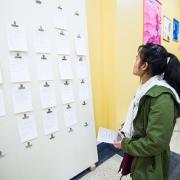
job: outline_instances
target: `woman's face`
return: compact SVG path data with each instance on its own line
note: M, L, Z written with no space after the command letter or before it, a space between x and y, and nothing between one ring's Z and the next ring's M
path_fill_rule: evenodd
M141 67L140 69L141 63L141 61L139 53L138 54L136 57L136 58L133 69L133 74L139 76L140 76L141 72Z
M140 77L146 72L147 68L147 66L148 66L146 62L144 63L141 62L141 59L139 53L138 54L136 57L136 58L133 69L133 74Z

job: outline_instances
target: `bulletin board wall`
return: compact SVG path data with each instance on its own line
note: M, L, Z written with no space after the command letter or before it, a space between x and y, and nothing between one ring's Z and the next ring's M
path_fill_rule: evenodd
M63 180L70 179L96 162L97 162L96 140L94 122L90 73L88 49L88 40L86 16L85 0L44 0L40 1L30 0L24 1L20 0L6 1L1 2L0 11L0 46L1 50L0 61L0 146L0 167L1 171L0 176L0 180Z

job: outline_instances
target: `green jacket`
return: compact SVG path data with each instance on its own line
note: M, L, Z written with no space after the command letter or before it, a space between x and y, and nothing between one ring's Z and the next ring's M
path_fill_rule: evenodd
M132 139L124 138L122 141L122 147L125 152L130 154L134 156L134 158L131 167L131 175L133 180L168 180L168 174L170 158L170 150L169 146L174 127L176 120L176 118L180 116L180 105L178 104L172 91L165 87L159 86L154 86L144 95L140 101L139 106L138 112L133 122L134 128L134 135Z

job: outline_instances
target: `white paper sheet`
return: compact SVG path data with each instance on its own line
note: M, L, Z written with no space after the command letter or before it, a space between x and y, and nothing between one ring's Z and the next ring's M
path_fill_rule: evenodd
M11 81L14 82L26 82L30 81L30 77L28 63L28 58L26 57L22 57L24 56L20 55L21 58L11 57L10 60L10 65Z
M74 101L74 94L73 89L72 82L69 81L69 83L68 81L69 85L64 85L64 81L62 84L61 89L62 103L65 104L70 103Z
M63 10L57 9L57 11L55 15L55 21L54 22L55 28L60 29L67 30L67 22L64 10L62 9Z
M45 108L52 107L56 106L56 99L54 85L52 82L47 82L49 86L46 87L45 83L41 83L40 88L40 93L42 108Z
M88 74L87 61L85 60L81 61L78 61L77 64L77 74L78 78L87 78L88 76Z
M30 88L25 84L22 85L26 88L22 89L19 89L20 85L21 84L17 84L13 86L13 91L12 95L13 95L14 112L17 113L32 111L32 98Z
M2 73L0 68L0 84L4 83L3 82Z
M35 120L32 114L27 114L28 118L23 119L24 115L19 116L21 115L19 115L17 119L18 123L18 128L21 141L23 143L27 141L31 140L35 138L37 138L37 129Z
M75 36L75 46L77 55L82 55L86 56L87 54L87 44L85 39L81 34L79 38L79 36Z
M89 89L88 85L87 80L83 80L84 82L85 83L81 83L82 80L80 80L79 83L79 99L81 100L85 100L89 99Z
M7 34L8 46L10 51L26 51L28 50L27 45L26 34L23 26L19 27L21 26L17 27L9 26L7 28Z
M71 103L70 107L71 105L71 108L67 108L67 106L64 106L64 119L66 127L70 127L75 124L77 123L77 116L76 111L73 105Z
M102 142L107 143L114 144L114 140L116 140L117 142L118 137L118 133L112 130L104 128L99 128L97 140L98 142Z
M58 30L56 37L56 42L57 54L64 55L69 55L71 53L70 48L70 39L69 35L67 31L63 31L63 33L64 35L61 34L61 31Z
M46 30L42 31L36 30L34 33L33 39L35 51L38 53L50 53L50 47L48 34Z
M49 59L44 60L42 59L41 58L38 62L38 70L37 68L38 74L38 80L53 80L53 76L52 65Z
M4 95L2 90L0 86L0 116L5 116L6 114L5 106L4 101Z
M70 59L66 57L67 60L60 60L59 63L59 67L60 75L61 79L73 79L72 67Z
M82 33L86 34L86 26L83 26L81 25L86 23L86 17L85 12L82 11L81 8L77 8L79 9L74 10L74 14L72 18L72 22L71 23L73 27L73 33ZM77 12L79 15L76 15Z
M46 135L56 132L59 130L58 123L57 113L56 109L52 108L51 108L49 113L48 110L44 110L43 113L42 118L43 116L43 120L44 134Z

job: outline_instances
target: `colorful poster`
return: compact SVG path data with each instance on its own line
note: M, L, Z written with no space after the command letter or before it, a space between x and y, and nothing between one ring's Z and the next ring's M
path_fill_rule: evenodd
M174 41L178 41L179 37L179 21L175 19L173 19L173 39Z
M163 19L163 38L164 40L169 42L170 40L171 26L171 19L167 18L169 17L164 16Z
M144 44L152 42L152 43L161 44L161 26L162 18L161 14L162 10L161 7L161 3L159 1L155 0L144 0Z

